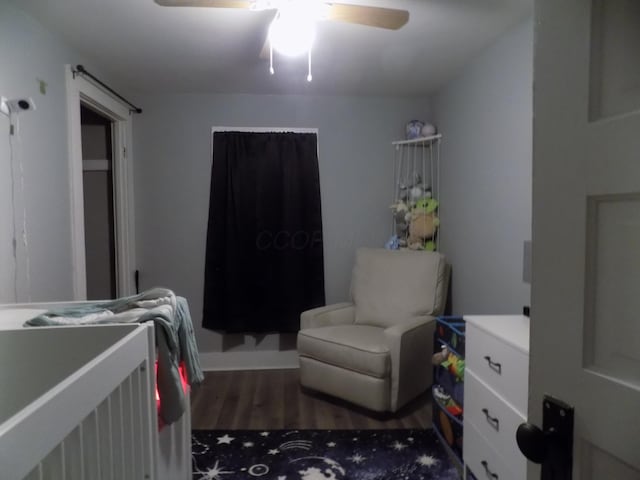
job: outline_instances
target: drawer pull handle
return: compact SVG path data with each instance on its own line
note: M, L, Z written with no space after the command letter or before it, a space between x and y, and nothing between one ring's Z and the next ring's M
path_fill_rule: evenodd
M490 470L488 466L488 462L484 460L481 463L485 470L487 476L494 479L498 480L499 476L495 473Z
M491 357L489 356L484 356L484 358L488 363L489 367L495 371L499 374L501 374L501 364L497 362L492 361Z
M497 431L499 431L499 419L490 415L488 409L483 407L482 411L485 415L487 422Z

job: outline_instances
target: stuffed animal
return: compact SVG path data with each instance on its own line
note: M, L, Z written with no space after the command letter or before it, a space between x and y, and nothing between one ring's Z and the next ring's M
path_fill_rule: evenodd
M465 360L450 352L447 359L439 364L446 368L454 377L456 382L462 382L464 378Z
M416 206L412 209L409 227L409 235L408 242L409 248L416 250L435 250L435 243L429 240L434 238L437 229L440 224L435 212L438 206L438 201L432 198L425 197L416 203Z
M440 352L434 353L432 356L432 364L436 366L440 365L442 363L447 360L449 353L450 353L446 345L443 345Z
M407 204L401 199L395 203L391 205L390 206L390 207L394 213L399 213L399 212L403 213L403 214L409 210L409 208Z
M409 237L408 239L409 247L417 250L425 248L426 241L434 237L437 228L439 223L439 220L434 213L426 213L423 211L419 210L412 213L409 228Z
M416 202L421 198L425 196L425 191L421 183L416 185L410 188L409 193L409 197L411 201Z
M409 195L408 190L409 192L409 187L406 185L402 183L401 182L398 186L399 194L399 199L404 202L408 201Z
M424 197L417 201L414 207L414 210L418 210L423 211L426 213L434 213L437 208L439 204L438 204L437 200L433 199L430 194Z
M410 215L409 208L407 204L403 200L399 200L395 203L390 206L390 210L391 209L394 215L395 234L402 239L406 238L408 230L408 219Z
M390 250L397 250L399 249L398 240L398 236L396 235L392 235L388 242L385 245L385 249Z
M405 128L406 138L408 140L419 138L421 135L421 131L425 124L425 123L419 120L412 120L407 123Z
M428 123L425 123L421 129L421 136L424 137L429 137L434 135L438 132L437 131L436 127L432 124Z

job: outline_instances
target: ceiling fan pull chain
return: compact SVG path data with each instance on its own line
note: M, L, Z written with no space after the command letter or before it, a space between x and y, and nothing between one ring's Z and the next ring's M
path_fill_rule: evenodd
M307 81L310 82L312 81L311 66L311 48L309 48L308 53L308 70Z
M270 74L273 75L274 75L273 60L273 45L271 41L269 41L270 48L269 46L270 54Z

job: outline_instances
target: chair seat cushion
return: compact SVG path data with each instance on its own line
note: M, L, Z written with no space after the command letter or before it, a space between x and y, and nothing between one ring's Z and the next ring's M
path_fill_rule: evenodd
M376 326L358 325L351 324L305 329L300 331L298 335L298 354L337 366L380 378L388 377L390 370L390 362L389 349L385 340L384 329Z

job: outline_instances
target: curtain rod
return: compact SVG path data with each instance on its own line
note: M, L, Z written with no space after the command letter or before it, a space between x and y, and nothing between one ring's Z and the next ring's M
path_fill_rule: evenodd
M134 112L139 114L142 113L142 109L136 106L100 80L90 73L81 65L77 65L73 71L74 75L78 73L85 75L89 77L108 91L127 104L131 107L130 112Z

